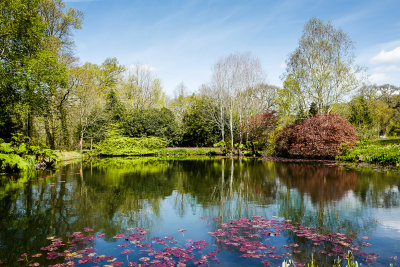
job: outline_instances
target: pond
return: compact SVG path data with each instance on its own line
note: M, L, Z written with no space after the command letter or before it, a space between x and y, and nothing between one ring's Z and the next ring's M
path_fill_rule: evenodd
M31 173L20 177L2 175L0 185L0 263L6 266L53 265L103 266L176 265L246 266L281 265L283 260L292 259L299 265L310 262L313 257L319 265L331 264L339 256L343 258L351 249L356 259L364 264L388 266L391 262L397 267L400 256L400 174L395 171L384 171L363 167L352 168L321 163L280 163L256 159L200 158L179 160L143 157L139 158L105 158L86 163L74 163L52 171Z

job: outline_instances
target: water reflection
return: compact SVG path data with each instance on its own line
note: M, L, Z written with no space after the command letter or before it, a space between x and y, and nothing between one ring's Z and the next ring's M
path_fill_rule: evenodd
M358 174L353 170L348 171L343 168L335 166L331 166L320 163L310 164L299 164L289 163L285 165L280 165L276 169L281 181L290 188L295 188L300 194L305 195L305 194L309 195L314 205L321 202L328 202L337 201L343 198L348 191L354 191L358 181Z
M64 167L56 172L30 174L20 178L18 183L9 183L10 177L1 178L0 193L0 259L7 262L13 262L21 253L39 251L50 235L62 236L89 227L106 234L105 240L112 241L112 236L125 231L127 227L138 226L150 229L155 232L167 229L165 211L168 210L169 220L176 224L185 224L189 217L219 217L225 220L256 215L263 215L269 218L273 216L288 219L331 232L370 234L379 226L379 218L374 218L374 209L399 207L400 201L399 191L400 179L397 173L383 173L367 169L349 170L341 166L329 166L321 164L278 163L249 159L210 158L179 160L162 160L155 158L108 158L86 163L73 164ZM287 235L287 242L298 242L306 252L308 245L294 236ZM301 261L310 256L312 250L297 257ZM400 220L399 214L393 214L393 220Z

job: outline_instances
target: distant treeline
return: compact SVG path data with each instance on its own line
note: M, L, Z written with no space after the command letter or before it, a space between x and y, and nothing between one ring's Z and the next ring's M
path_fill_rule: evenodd
M163 90L161 81L147 65L123 66L114 58L108 58L101 64L86 63L80 66L74 53L73 30L81 29L83 13L73 8L67 9L62 0L8 0L0 2L0 138L9 141L13 133L20 133L27 137L30 145L44 144L53 149L71 150L98 144L113 133L123 137L146 137L153 136L163 138L167 146L208 147L217 143L226 149L273 149L278 135L287 127L320 113L338 114L349 121L355 127L360 138L372 138L382 135L400 135L400 88L393 85L368 85L362 83L363 71L354 62L353 43L347 34L316 18L310 19L305 26L297 49L287 58L282 87L274 86L265 83L263 70L258 58L248 53L236 53L223 57L214 65L211 80L204 83L195 93L191 94L183 83L177 85L174 98L167 97Z

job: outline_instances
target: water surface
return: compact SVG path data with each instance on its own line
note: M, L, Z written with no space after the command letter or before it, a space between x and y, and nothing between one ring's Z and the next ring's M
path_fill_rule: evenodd
M147 242L156 248L159 244L150 238L172 236L177 243L169 246L186 246L199 239L209 244L193 253L198 258L216 250L218 255L207 264L225 266L261 265L262 259L246 259L238 247L221 244L210 234L230 219L247 218L261 215L270 220L285 221L319 229L323 233L340 233L355 237L355 243L361 246L360 252L378 254L372 265L387 265L391 262L397 265L397 260L388 257L400 256L400 175L396 172L384 172L368 168L350 168L319 163L279 163L250 159L205 158L180 160L149 158L107 158L88 163L70 164L55 171L29 174L21 177L2 176L0 184L0 260L7 266L28 265L35 261L16 261L24 253L44 253L42 248L50 244L49 236L60 237L67 241L66 235L79 231L83 233L85 227L91 228L95 234L105 234L90 242L98 254L110 255L127 264L147 255L145 251L130 245L130 255L120 254L126 248L117 246L127 242L122 239L113 238L118 234L132 232L135 227L149 229L143 236ZM335 257L320 253L320 246L315 246L307 240L284 230L279 236L265 236L255 239L276 247L275 254L288 253L292 255L276 259L265 256L273 265L279 265L285 259L290 258L300 262L309 262L313 256L322 264L332 263ZM35 260L42 265L64 262L61 258L46 261L43 255ZM356 256L359 261L365 260L366 256ZM281 247L289 244L299 244L295 247ZM368 242L372 246L363 246L361 242ZM86 263L82 266L94 266L94 263Z

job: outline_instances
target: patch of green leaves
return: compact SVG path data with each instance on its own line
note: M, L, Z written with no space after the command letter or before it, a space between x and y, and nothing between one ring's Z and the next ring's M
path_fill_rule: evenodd
M135 138L122 136L119 131L114 130L109 133L107 137L97 145L96 153L99 155L108 156L124 156L147 155L156 154L160 149L165 148L167 142L163 139L158 137L149 137Z
M372 164L391 165L400 165L400 139L383 139L381 140L376 140L365 143L360 143L356 148L348 150L342 155L337 158L343 161L356 162L364 162Z

